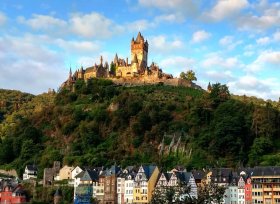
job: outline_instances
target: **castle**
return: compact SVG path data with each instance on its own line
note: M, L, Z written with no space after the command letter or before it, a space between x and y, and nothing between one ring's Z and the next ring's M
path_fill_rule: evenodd
M109 66L108 62L103 63L103 58L101 55L99 64L95 64L92 66L85 69L82 67L74 72L73 75L70 67L69 77L60 87L67 87L71 86L78 80L84 80L86 81L91 78L106 78L111 79L114 83L119 84L130 84L134 85L153 84L161 83L169 85L180 86L178 85L187 86L194 86L191 82L177 78L173 78L172 74L165 74L153 61L149 67L148 64L148 51L149 45L147 39L146 41L140 32L139 32L136 39L132 38L131 43L131 62L129 63L127 57L126 60L119 58L117 54L116 54L114 59Z

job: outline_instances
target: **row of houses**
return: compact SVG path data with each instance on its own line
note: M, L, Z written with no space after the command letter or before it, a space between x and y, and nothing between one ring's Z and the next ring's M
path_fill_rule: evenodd
M209 171L205 174L204 178L205 183L214 183L220 186L224 186L226 189L224 196L223 203L230 204L257 204L261 203L268 204L280 204L280 167L274 167L258 167L241 169L234 171L229 168L221 168L213 169Z
M154 190L168 186L175 186L182 182L191 187L191 191L190 195L193 197L198 197L198 188L203 185L213 183L220 186L224 186L226 190L223 199L223 203L230 204L256 204L260 203L271 204L280 204L280 167L271 166L267 167L262 167L246 168L235 170L228 168L216 168L205 170L195 170L188 172L183 168L175 168L171 171L165 172L160 171L158 167L154 165L141 165L140 167L132 166L122 169L116 165L106 169L102 167L93 168L85 167L74 167L64 166L63 168L56 170L57 174L50 180L43 180L46 185L50 184L55 180L68 180L68 184L74 186L74 197L75 203L84 203L93 198L104 204L127 203L125 204L136 203L147 203L151 200Z
M164 190L164 187L169 186L178 186L182 183L190 187L190 196L197 197L197 186L194 178L191 172L186 172L186 170L179 170L175 168L168 172L161 172L157 166L153 165L141 165L140 167L132 166L122 169L116 166L106 169L101 169L97 168L91 169L85 169L75 176L74 181L74 203L87 203L87 200L91 197L95 198L99 203L108 204L141 204L146 204L150 202L152 198L152 195L155 189L160 189Z

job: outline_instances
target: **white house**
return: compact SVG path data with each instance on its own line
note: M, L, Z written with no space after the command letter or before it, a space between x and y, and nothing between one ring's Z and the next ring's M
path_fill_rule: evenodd
M134 181L135 173L130 173L126 176L125 181L125 190L124 199L126 204L132 204L133 202L133 193Z
M25 168L25 170L23 174L23 180L28 180L33 178L34 179L38 178L37 177L38 169L36 165L27 165Z
M245 204L245 179L244 179L246 175L247 174L243 175L241 173L241 175L238 181L238 204Z
M191 172L180 171L176 171L174 172L173 172L168 182L168 186L180 186L178 185L183 184L190 187L190 190L189 195L194 198L196 198L198 197L197 192L197 186L195 182L195 180ZM189 196L187 195L183 195L182 198L186 196Z

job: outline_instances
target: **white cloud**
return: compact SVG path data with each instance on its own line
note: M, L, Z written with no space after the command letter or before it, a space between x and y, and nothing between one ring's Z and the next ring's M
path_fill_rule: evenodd
M255 96L260 98L276 100L278 99L280 92L280 91L272 87L276 87L276 88L280 86L280 84L277 78L266 78L260 79L252 75L246 75L241 77L235 81L230 81L228 84L230 90L236 94L242 95Z
M125 26L126 30L138 32L138 31L142 31L152 27L154 27L157 25L152 21L150 21L142 19L141 20L137 20L133 22L129 23L128 22Z
M174 73L175 76L179 76L180 72L185 71L187 70L185 69L192 69L195 71L192 67L194 66L195 62L195 60L194 59L181 56L175 56L173 57L171 56L159 62L160 67L166 72L169 73Z
M274 33L273 36L273 40L278 42L279 40L280 42L280 31L278 31Z
M0 26L5 24L7 20L7 18L5 14L1 12L0 13Z
M212 54L207 55L206 59L201 63L202 67L207 68L214 68L212 69L220 68L224 68L228 69L233 68L240 68L243 66L241 62L239 61L237 57L229 57L227 58L223 57L216 53Z
M49 50L45 48L36 41L30 42L24 38L9 37L0 38L0 62L1 60L0 68L1 72L0 79L0 87L10 89L16 89L36 94L46 92L48 88L52 88L56 89L63 81L67 75L66 71L63 69L64 65L64 60L63 56L59 54Z
M275 65L280 65L280 51L271 51L267 50L269 51L263 51L259 56L256 61L256 63L267 63Z
M151 49L156 51L157 52L167 52L183 48L183 42L181 40L177 39L171 40L173 41L168 41L166 36L164 35L158 35L160 36L155 36L149 37L149 42Z
M222 46L226 47L228 50L232 50L233 49L237 46L243 43L244 42L240 40L236 41L233 36L225 36L219 40L219 44Z
M271 41L269 37L263 37L261 38L260 38L256 40L257 44L261 45L265 45L271 42Z
M242 9L246 8L249 4L247 0L218 0L216 4L214 6L210 11L206 12L202 15L203 19L208 20L216 21L220 21L226 18L231 17L239 13Z
M218 70L210 70L208 71L205 72L206 77L211 79L211 81L217 81L221 82L222 81L226 81L234 79L233 73L231 71L227 70L222 72Z
M139 4L146 7L154 7L165 11L169 11L177 13L180 13L184 15L193 15L197 13L198 11L198 6L197 4L198 2L194 0L174 0L170 1L164 0L138 0Z
M95 12L93 12L89 14L73 14L71 18L69 23L72 31L76 34L80 35L84 37L98 37L105 38L110 37L114 34L124 30L121 26L117 25L111 20L100 14Z
M193 33L192 40L193 43L199 43L210 38L211 36L211 34L203 30L198 30L200 31L195 31L197 32Z
M280 51L263 50L258 56L257 59L250 64L249 64L245 67L245 71L255 73L260 71L264 69L264 68L266 69L276 67L280 65Z
M234 37L232 36L227 36L223 37L223 38L219 40L219 44L223 46L228 46L228 45L233 43L233 41Z
M76 53L80 53L78 54L85 53L89 53L98 51L100 48L99 44L91 41L66 41L62 39L56 39L55 42L58 46L69 52Z
M17 18L19 22L27 25L34 29L39 30L46 30L61 29L65 29L67 26L67 22L63 20L56 18L52 16L44 15L33 14L31 19L26 19L22 16Z
M178 13L173 13L175 14L169 14L157 16L155 17L154 22L157 23L165 22L174 23L172 22L180 23L184 21L184 16L182 14Z
M245 15L242 15L238 17L236 22L237 26L240 30L263 32L268 29L273 27L277 27L280 23L280 4L278 3L273 3L269 4L266 2L261 8L258 12L255 11Z

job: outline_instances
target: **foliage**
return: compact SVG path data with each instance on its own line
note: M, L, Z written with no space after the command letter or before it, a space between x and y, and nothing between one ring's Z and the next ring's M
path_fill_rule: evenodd
M190 81L197 81L197 79L195 75L195 72L193 70L189 70L186 72L181 72L180 74L180 78L183 79Z
M78 81L73 88L63 89L58 93L32 96L20 105L19 109L11 109L3 114L3 119L0 123L0 163L3 167L16 168L20 176L26 164L38 164L40 171L38 176L42 178L43 168L52 166L53 161L57 160L69 165L105 166L117 163L124 165L130 165L142 163L156 163L162 167L167 168L179 164L191 168L202 168L208 166L221 166L234 167L250 165L277 164L280 144L280 112L274 102L239 97L230 95L227 86L218 83L213 85L211 93L191 88L160 85L132 86L117 86L109 80L101 79L91 79L86 82ZM159 155L159 146L163 140L164 135L172 135L179 132L184 132L177 150L169 148L172 138L168 136L164 139L165 150ZM272 158L276 159L275 163Z
M191 189L188 185L182 184L177 185L179 186L164 186L160 188L156 188L153 193L153 195L150 204L194 204L215 203L221 203L223 199L225 191L225 187L216 185L217 184L212 183L208 184L204 183L204 184L198 187L198 198L194 197L191 196Z

